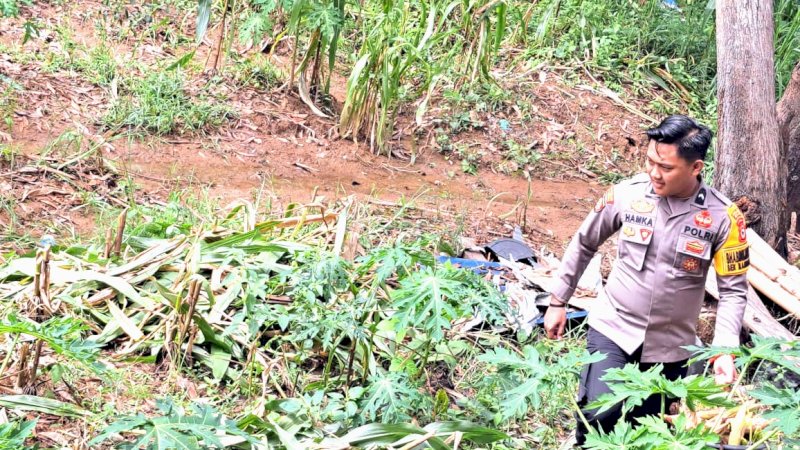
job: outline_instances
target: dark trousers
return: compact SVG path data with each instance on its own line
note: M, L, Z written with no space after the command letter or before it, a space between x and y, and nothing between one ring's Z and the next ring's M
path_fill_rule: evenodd
M621 404L598 415L597 410L585 410L585 405L597 399L600 395L612 392L605 382L600 380L607 370L614 368L620 368L630 363L639 363L639 367L643 371L650 369L656 363L640 363L642 347L629 355L605 335L589 327L587 338L587 350L592 353L599 352L607 355L604 360L585 366L582 371L578 396L578 403L584 415L591 426L607 433L612 430L621 417ZM661 400L660 395L652 395L642 405L634 409L626 415L626 420L630 421L637 417L659 414L661 409ZM675 380L686 375L685 361L665 363L663 373L669 380ZM576 414L577 423L576 439L578 445L583 445L588 432L580 418Z

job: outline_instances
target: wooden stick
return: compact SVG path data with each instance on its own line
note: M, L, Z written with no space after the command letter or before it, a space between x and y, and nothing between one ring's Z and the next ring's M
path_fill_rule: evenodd
M113 248L113 252L116 256L120 256L123 235L126 223L128 208L125 208L120 214L118 220L117 233Z
M104 259L108 259L110 257L113 245L113 231L111 228L107 228L105 236L105 244L104 251L103 255Z
M300 216L291 217L277 220L276 228L287 228L295 226L301 223L305 224L306 223L325 222L332 221L337 218L337 213L329 212L324 214L320 214L308 215L304 217Z
M750 284L788 312L792 314L796 317L800 318L800 300L785 290L775 283L771 282L768 277L756 268L752 267L747 271L747 278Z
M748 289L747 298L747 303L743 319L745 327L761 337L776 337L791 340L797 339L794 335L772 316L763 303L751 285ZM720 296L717 284L716 274L712 267L706 280L706 291L713 297L719 300Z

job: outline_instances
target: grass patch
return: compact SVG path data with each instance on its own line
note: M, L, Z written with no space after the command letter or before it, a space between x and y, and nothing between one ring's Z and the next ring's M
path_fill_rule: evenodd
M271 63L268 58L260 54L237 62L232 71L234 77L238 82L247 86L251 86L262 89L271 90L276 88L286 81L287 75Z
M72 65L75 70L81 73L91 82L98 85L108 85L119 73L119 65L114 57L112 49L104 44L102 44L85 51L84 57L75 60Z
M207 95L202 93L195 95L189 94L185 87L185 78L181 71L159 71L150 74L143 78L132 78L123 83L123 94L113 105L102 121L109 128L129 128L159 135L189 132L222 125L232 114L230 108Z

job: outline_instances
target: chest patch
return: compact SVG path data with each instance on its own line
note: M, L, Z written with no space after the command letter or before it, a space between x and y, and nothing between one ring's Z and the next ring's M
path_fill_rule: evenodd
M653 232L653 228L645 226L628 223L623 225L620 234L620 240L634 243L648 245L652 239Z
M702 240L702 241L713 242L716 234L712 231L694 226L690 225L684 225L681 231L682 235L693 237Z
M685 235L679 235L676 250L679 253L696 258L707 260L711 258L711 248L712 246L711 242Z

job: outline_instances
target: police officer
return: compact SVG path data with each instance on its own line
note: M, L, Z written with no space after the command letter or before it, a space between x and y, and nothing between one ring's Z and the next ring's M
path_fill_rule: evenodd
M744 217L736 205L702 181L701 175L712 134L708 128L683 115L668 116L657 128L648 129L647 172L613 186L598 201L568 246L553 287L550 305L545 315L544 324L549 339L561 339L566 322L565 308L583 272L600 245L618 230L618 255L605 286L592 306L588 321L587 347L589 351L607 354L605 359L585 367L581 377L578 399L589 424L609 432L621 416L621 406L600 414L582 407L611 389L600 379L608 369L636 362L643 371L658 363L664 363L664 374L673 380L686 374L686 362L691 353L681 347L697 344L696 325L704 297L706 276L713 266L718 281L720 295L713 346L738 346L748 286L746 276L749 260ZM719 383L731 383L736 375L732 355L725 355L714 360L715 379ZM659 398L650 398L640 407L629 413L628 418L659 413ZM578 445L583 444L587 431L579 420L576 435Z

